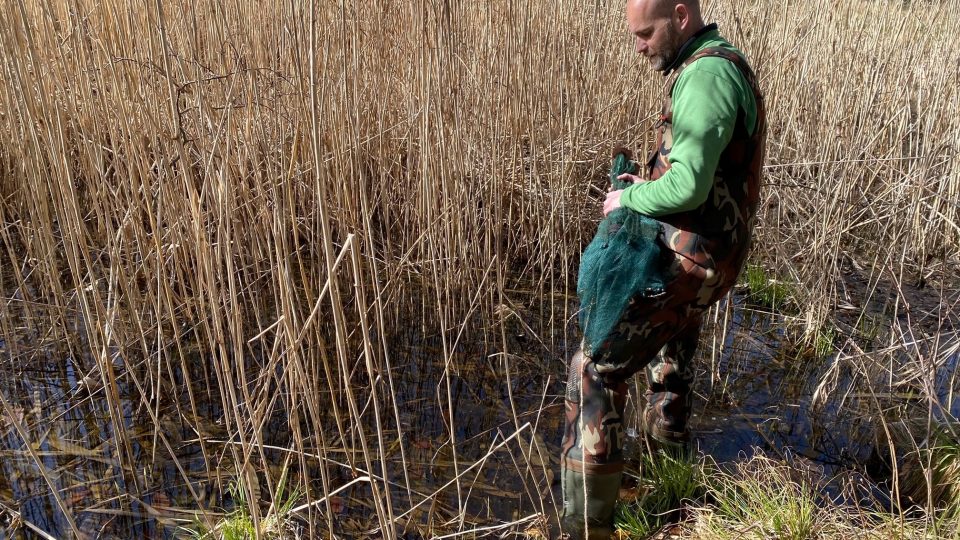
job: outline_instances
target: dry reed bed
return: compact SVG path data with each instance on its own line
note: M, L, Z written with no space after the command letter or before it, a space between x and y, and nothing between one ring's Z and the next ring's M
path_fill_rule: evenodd
M381 526L419 499L393 502L386 480L405 484L402 472L386 468L387 431L399 423L386 334L405 323L434 324L442 336L444 381L436 405L445 410L452 444L457 420L448 385L458 368L453 352L470 318L505 319L518 286L543 298L550 323L542 335L562 335L578 257L600 214L597 195L610 147L620 144L649 149L651 115L658 107L661 77L638 66L621 18L621 2L451 2L335 3L153 2L136 7L122 2L4 0L0 19L0 205L2 249L11 269L1 286L7 296L16 288L26 317L49 318L52 338L71 340L70 321L82 317L87 347L119 426L118 376L139 386L146 416L159 410L168 373L187 359L184 342L195 339L215 361L206 381L189 382L191 408L201 388L211 388L227 412L227 428L241 444L227 446L235 464L266 459L257 426L275 410L287 411L295 441L333 422L339 437L297 449L325 454L327 447L348 444L353 465L366 470ZM706 4L725 33L754 59L771 111L767 185L754 257L797 285L807 325L816 330L831 314L843 258L857 260L873 280L917 275L958 248L960 102L957 49L949 46L960 27L960 18L948 1L906 7L894 2L752 2L729 0ZM0 324L15 356L18 329ZM328 527L333 525L328 500L318 506ZM459 501L468 489L455 482ZM322 476L323 492L336 489Z

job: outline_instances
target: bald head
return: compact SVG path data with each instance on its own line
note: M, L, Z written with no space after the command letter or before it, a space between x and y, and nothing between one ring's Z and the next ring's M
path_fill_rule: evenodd
M626 15L629 31L635 38L637 52L647 58L655 70L662 71L670 67L677 56L682 45L698 31L704 27L703 21L698 0L627 0Z
M647 9L653 16L667 16L679 5L683 4L690 13L696 13L699 18L700 14L700 4L699 0L628 0L627 4L634 4L643 9Z

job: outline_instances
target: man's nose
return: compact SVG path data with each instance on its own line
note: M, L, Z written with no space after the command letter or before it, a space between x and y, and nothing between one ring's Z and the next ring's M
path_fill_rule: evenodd
M638 54L644 54L647 49L647 44L644 39L636 38L635 49Z

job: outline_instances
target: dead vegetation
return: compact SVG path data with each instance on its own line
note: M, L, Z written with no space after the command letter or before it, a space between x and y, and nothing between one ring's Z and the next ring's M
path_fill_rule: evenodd
M277 494L276 452L262 433L269 418L285 417L290 446L279 451L297 464L307 535L339 529L337 497L346 482L361 486L379 535L393 539L405 527L436 535L488 526L486 517L466 511L488 457L505 451L534 513L551 514L549 454L556 428L507 397L510 424L485 439L486 452L464 458L455 388L481 359L461 353L465 342L484 342L486 366L513 387L517 363L550 361L549 373L562 372L562 346L577 339L569 324L578 257L600 216L597 196L611 146L650 147L651 114L658 109L661 78L638 65L621 19L621 2L218 2L4 1L0 23L0 230L3 362L38 362L46 342L71 351L109 415L122 474L133 487L143 483L125 419L130 394L140 420L152 426L156 452L177 463L178 443L162 426L168 409L194 434L210 478L224 468L247 489ZM938 300L929 305L927 334L954 336L960 185L960 52L950 45L960 23L952 3L719 1L706 3L711 17L753 59L768 99L771 125L766 183L754 258L792 288L800 309L792 323L815 337L839 310L859 310L854 329L880 284L926 288ZM438 340L427 399L445 423L442 481L420 488L407 476L410 447L396 375L403 368L388 337L411 325ZM875 338L906 349L918 341L904 295L883 291L885 319ZM219 403L223 440L203 435L207 401ZM952 410L922 376L930 410ZM263 522L280 504L249 504L252 521ZM904 361L923 374L928 356L916 353ZM844 285L851 274L862 284L853 297ZM542 388L542 406L553 404L553 389ZM522 518L493 532L530 526ZM16 417L15 404L3 402L5 417ZM196 508L205 508L203 493L193 493ZM177 465L184 486L193 474ZM535 310L542 326L522 317ZM58 498L64 516L74 511Z

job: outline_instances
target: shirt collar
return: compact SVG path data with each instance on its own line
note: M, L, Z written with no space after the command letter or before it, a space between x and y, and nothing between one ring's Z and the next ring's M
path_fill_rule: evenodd
M693 35L681 46L675 59L671 65L662 72L667 75L678 67L699 48L694 45L699 43L703 37L712 32L718 32L718 26L715 22L705 26L699 30Z

